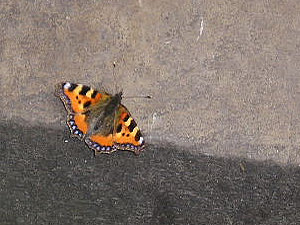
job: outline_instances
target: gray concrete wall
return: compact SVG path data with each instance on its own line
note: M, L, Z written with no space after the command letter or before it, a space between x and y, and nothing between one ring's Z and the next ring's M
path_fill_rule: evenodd
M243 0L221 1L215 0L191 1L172 0L98 1L43 1L8 0L0 2L0 77L2 96L0 100L2 120L25 121L26 126L36 125L64 130L65 113L61 103L53 94L55 84L62 81L72 81L105 88L112 92L123 89L125 95L153 95L153 100L135 99L124 99L124 104L128 107L138 123L148 143L163 145L173 144L184 147L184 151L220 156L233 156L251 158L260 160L269 159L277 162L299 164L300 160L299 150L300 138L299 116L300 108L299 83L300 6L297 0L281 1ZM113 62L116 62L115 76L113 76Z

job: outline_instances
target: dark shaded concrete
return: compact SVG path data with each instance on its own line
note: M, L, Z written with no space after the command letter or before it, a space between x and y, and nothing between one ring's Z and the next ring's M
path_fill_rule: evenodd
M298 224L300 220L300 172L298 167L280 166L270 162L261 163L239 159L229 159L210 157L201 155L196 156L170 145L163 147L149 146L139 157L129 152L120 152L110 155L102 155L95 157L83 142L73 138L68 138L68 128L58 130L20 125L12 122L0 123L0 173L1 177L0 190L0 224L123 224L225 224L251 225L256 224L289 225Z

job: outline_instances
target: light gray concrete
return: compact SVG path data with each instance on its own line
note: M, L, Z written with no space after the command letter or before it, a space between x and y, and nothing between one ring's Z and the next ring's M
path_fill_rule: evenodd
M95 87L104 87L112 92L123 89L126 96L137 95L152 95L154 99L124 99L124 103L130 110L145 135L147 142L162 145L172 144L185 147L185 151L221 156L236 156L261 160L270 159L277 162L299 164L300 129L299 125L300 103L299 86L300 6L297 0L281 1L243 0L221 1L217 0L197 1L166 0L104 1L18 1L8 0L0 2L0 71L2 96L0 100L3 120L26 121L27 125L36 125L49 126L64 129L65 115L62 105L53 95L55 83L67 80L91 85ZM115 76L113 76L113 62L116 62Z

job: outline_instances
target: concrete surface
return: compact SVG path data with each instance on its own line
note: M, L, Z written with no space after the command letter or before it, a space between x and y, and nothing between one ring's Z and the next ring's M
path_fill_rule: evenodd
M270 162L262 163L237 159L227 159L201 155L197 156L174 146L163 147L149 146L147 150L138 157L132 153L124 152L98 157L93 156L92 151L88 151L85 145L73 139L66 143L62 142L68 132L38 127L28 127L17 124L8 123L0 125L1 139L5 143L0 152L0 225L36 224L40 225L47 224L93 224L97 225L118 224L138 225L143 224L156 225L180 225L184 224L211 225L251 225L256 224L271 225L298 225L300 220L299 204L300 200L300 175L299 167L280 166ZM2 132L6 130L11 132Z
M252 0L230 0L226 1L210 0L153 0L117 1L84 0L71 1L5 0L0 2L0 81L1 87L0 154L0 224L249 224L297 224L300 220L299 211L300 117L299 74L300 6L298 0ZM95 157L81 141L70 138L65 124L66 113L61 102L54 95L54 85L62 80L82 83L105 89L113 93L123 89L125 96L140 95L152 95L153 99L124 99L123 103L127 106L144 134L148 148L138 157L126 152Z
M113 93L120 89L124 90L125 96L138 95L152 95L154 100L124 99L124 103L131 111L145 135L148 143L156 144L171 143L183 147L183 151L221 156L236 156L261 160L270 159L282 163L300 164L299 147L300 140L299 117L299 72L300 7L297 0L283 1L240 0L224 1L213 0L201 1L161 0L147 1L143 0L127 1L43 1L7 0L0 3L1 36L0 41L1 54L0 67L2 96L1 100L3 120L26 120L29 124L63 129L65 114L59 101L53 96L54 84L63 81L72 81L105 88ZM113 62L116 62L115 76L113 76Z

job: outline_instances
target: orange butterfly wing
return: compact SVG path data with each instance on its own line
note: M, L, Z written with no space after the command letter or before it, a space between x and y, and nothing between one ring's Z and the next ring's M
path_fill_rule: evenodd
M124 150L133 151L138 154L144 147L144 139L139 128L129 112L125 106L121 104L119 107L118 114L119 115L116 121L115 129L113 137L114 144L117 149Z
M85 139L86 144L92 149L94 150L96 154L99 153L111 153L117 150L113 144L113 141L112 134L110 134L107 136L106 136L99 134L95 134Z
M88 111L89 107L94 105L102 99L111 96L106 93L101 93L89 87L84 85L66 82L57 85L57 89L56 92L63 102L65 107L68 112L68 116L67 123L73 135L81 139L82 139L89 129L87 121L88 114L84 114Z
M109 134L108 136L104 136L100 134L95 134L91 136L85 140L89 147L95 150L96 153L110 153L116 151L117 149L122 150L126 150L135 152L137 154L141 152L144 147L144 140L141 133L134 120L131 116L129 112L121 103L116 113L114 130L113 134Z

